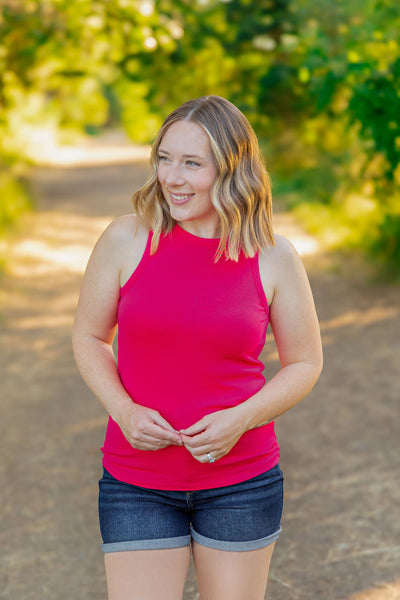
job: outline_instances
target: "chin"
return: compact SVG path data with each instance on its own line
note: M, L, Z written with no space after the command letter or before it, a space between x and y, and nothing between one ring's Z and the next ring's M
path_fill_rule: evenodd
M177 221L179 222L184 221L191 220L191 219L190 215L185 214L180 210L175 207L170 207L170 213L172 217L173 218Z

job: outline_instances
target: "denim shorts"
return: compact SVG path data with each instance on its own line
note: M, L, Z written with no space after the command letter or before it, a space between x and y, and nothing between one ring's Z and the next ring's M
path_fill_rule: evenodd
M99 512L100 528L103 540L102 549L105 553L121 551L176 548L190 545L192 540L204 546L221 550L234 551L245 551L258 549L267 546L277 540L281 531L280 523L283 503L283 476L278 464L277 465L265 473L240 483L223 487L193 491L171 491L148 489L118 481L104 469L103 477L99 482Z

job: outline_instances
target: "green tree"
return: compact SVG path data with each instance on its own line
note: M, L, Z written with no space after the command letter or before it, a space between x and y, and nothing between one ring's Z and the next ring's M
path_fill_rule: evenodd
M22 155L32 160L42 144L72 130L98 131L101 127L121 123L137 142L150 142L166 114L181 102L196 96L213 93L228 97L246 113L263 141L272 148L273 173L291 181L292 195L298 204L306 195L314 202L308 213L318 214L317 205L322 206L316 226L321 229L323 214L335 227L337 244L368 245L375 253L398 257L398 238L400 137L398 120L400 96L400 51L399 47L400 7L389 0L322 0L316 4L304 0L124 0L3 0L0 21L0 169ZM353 223L358 210L358 237ZM301 204L306 215L309 201Z

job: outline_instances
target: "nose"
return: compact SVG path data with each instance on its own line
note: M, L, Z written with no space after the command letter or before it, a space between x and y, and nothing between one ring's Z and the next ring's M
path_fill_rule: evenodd
M182 185L184 182L184 180L180 166L178 165L171 164L168 169L168 171L166 175L165 182L169 185Z

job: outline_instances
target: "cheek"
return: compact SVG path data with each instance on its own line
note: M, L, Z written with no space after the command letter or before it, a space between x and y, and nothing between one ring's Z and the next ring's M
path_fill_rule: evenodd
M208 180L204 180L201 182L202 192L208 196L211 196L214 182L213 178Z
M215 177L214 177L209 174L204 173L200 174L200 173L194 178L192 178L192 182L193 186L196 186L198 190L206 193L210 191L211 192L215 179Z
M206 191L207 191L211 194L214 185L216 181L217 177L216 173L212 172L213 173L208 173L206 177L203 178L203 186Z
M165 181L168 175L168 167L164 164L160 163L158 166L157 171L157 178L160 184L163 184Z

